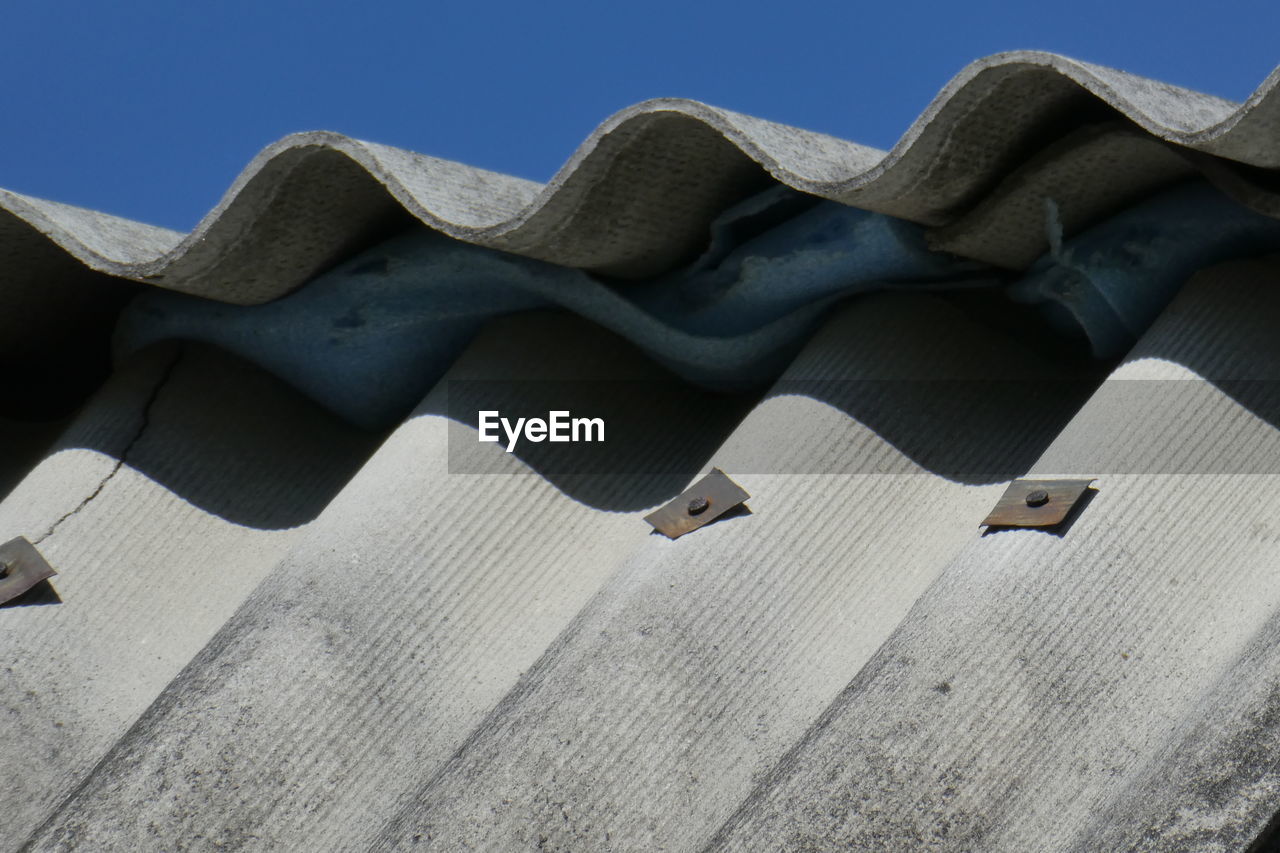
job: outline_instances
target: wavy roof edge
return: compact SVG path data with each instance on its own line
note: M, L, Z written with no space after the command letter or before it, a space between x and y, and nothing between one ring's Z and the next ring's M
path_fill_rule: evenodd
M624 109L600 124L547 185L327 132L293 134L263 149L240 174L215 208L188 235L96 212L0 190L0 208L91 270L231 302L263 302L287 293L338 259L378 224L405 213L454 238L487 247L612 275L639 278L671 268L698 246L714 213L774 180L807 193L933 226L951 225L988 195L1002 177L1074 127L1123 118L1161 142L1261 169L1280 168L1280 67L1242 104L1048 53L1011 51L973 62L948 83L889 152L688 100L659 98Z

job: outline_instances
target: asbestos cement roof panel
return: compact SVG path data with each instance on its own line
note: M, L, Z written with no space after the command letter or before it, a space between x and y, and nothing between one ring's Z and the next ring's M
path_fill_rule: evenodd
M975 302L922 293L865 294L833 310L771 389L737 395L688 390L616 334L563 312L530 311L490 321L408 418L384 434L353 429L259 368L196 341L153 346L122 361L72 415L45 427L4 424L24 448L5 463L0 539L25 535L60 572L44 599L2 608L0 778L11 795L0 821L0 849L727 849L1248 849L1280 810L1275 500L1279 464L1280 260L1225 263L1197 274L1122 362L1082 373L1049 358ZM1059 202L1068 233L1160 187L1198 174L1264 213L1273 202L1262 172L1280 167L1274 75L1242 106L1051 55L1019 52L979 61L958 75L890 153L687 102L649 101L606 121L547 187L326 133L295 136L262 152L191 236L9 194L0 197L0 254L11 282L0 298L38 299L27 332L36 340L77 293L106 295L73 322L92 325L139 288L162 287L233 302L269 301L413 218L462 241L638 279L686 260L715 213L772 181L925 224L939 247L1020 269L1051 241L1034 218L1047 195ZM532 444L517 454L479 441L451 410L469 383L498 380L535 406L554 382L576 412L607 405L619 387L644 389L646 418L612 446L618 472L568 474ZM1025 475L1097 478L1088 501L1064 530L982 530L978 525L1012 479ZM651 532L641 518L716 466L751 492L748 509L673 541Z

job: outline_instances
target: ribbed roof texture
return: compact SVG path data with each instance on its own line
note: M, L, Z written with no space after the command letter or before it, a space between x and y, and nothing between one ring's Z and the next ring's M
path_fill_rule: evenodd
M728 396L683 388L628 341L567 312L531 311L491 321L407 420L383 434L352 428L264 370L194 341L160 344L109 367L105 355L115 312L138 290L156 286L245 305L275 299L414 220L463 241L639 283L696 255L717 212L773 183L927 225L934 247L1018 272L1053 247L1043 200L1054 200L1067 236L1167 186L1198 177L1264 214L1279 214L1280 72L1241 105L1051 55L1014 52L979 61L957 76L889 153L688 101L647 101L606 121L547 187L332 134L299 134L266 149L190 236L0 191L0 351L15 380L0 469L0 541L25 535L58 570L52 589L0 609L2 850L714 850L1244 850L1267 843L1280 797L1280 258L1239 259L1197 273L1123 361L1085 368L1054 356L989 301L910 292L862 295L834 309L770 391ZM615 472L567 476L537 455L477 443L485 473L457 464L456 445L475 436L451 417L450 383L500 379L533 404L553 381L565 408L589 412L625 381L646 390L647 421L618 447ZM982 530L978 525L1011 479L1036 475L1096 478L1095 493L1064 530ZM641 518L716 466L751 492L750 509L673 541L652 533Z

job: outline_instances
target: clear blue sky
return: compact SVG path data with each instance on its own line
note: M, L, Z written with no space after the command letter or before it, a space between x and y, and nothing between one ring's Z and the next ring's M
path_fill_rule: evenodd
M888 148L951 76L974 58L1013 48L1050 50L1235 99L1244 99L1280 60L1280 4L1271 0L1141 3L1084 1L1063 3L777 0L771 3L650 0L644 3L530 2L451 3L413 2L329 3L292 0L97 3L65 0L9 0L0 12L0 108L5 130L0 151L0 187L188 230L205 214L258 149L291 131L327 129L539 180L548 179L593 127L617 109L654 96L682 96Z

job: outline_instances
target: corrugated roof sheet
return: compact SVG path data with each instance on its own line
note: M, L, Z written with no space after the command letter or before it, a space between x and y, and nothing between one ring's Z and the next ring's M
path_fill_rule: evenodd
M1042 206L1051 197L1068 235L1194 175L1271 216L1277 148L1276 73L1243 106L1047 54L1017 53L982 60L957 76L889 154L686 101L649 101L606 121L547 187L329 134L294 136L262 152L195 232L185 236L10 193L0 195L0 249L12 327L3 357L39 387L62 376L66 390L21 399L43 422L6 421L0 539L26 535L60 572L50 589L2 609L0 778L8 791L0 829L5 849L788 849L1248 849L1280 812L1275 481L1280 472L1277 388L1280 260L1238 260L1198 273L1121 363L1084 368L1040 345L1046 330L990 296L868 293L837 308L768 391L722 395L683 387L623 338L570 314L535 310L490 321L409 417L385 434L352 428L264 370L201 342L167 342L109 366L105 346L119 307L149 285L245 304L277 298L415 219L462 241L638 281L689 260L716 214L772 182L928 225L935 247L1019 271L1054 248ZM591 411L625 388L643 389L647 417L611 446L611 471L568 473L532 446L517 454L477 442L452 408L465 384L498 380L517 403ZM979 530L1010 479L1028 474L1096 477L1095 492L1064 530ZM751 492L750 509L674 541L652 534L640 518L716 466ZM460 440L485 462L470 468L456 452Z

